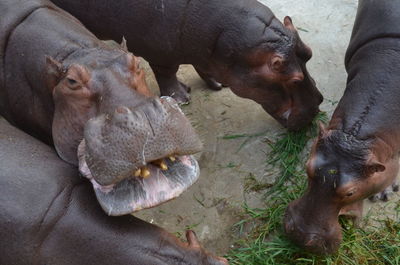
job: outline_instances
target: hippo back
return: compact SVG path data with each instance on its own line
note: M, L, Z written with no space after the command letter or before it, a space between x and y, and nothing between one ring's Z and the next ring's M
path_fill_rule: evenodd
M396 121L400 114L400 91L398 85L400 81L400 28L397 23L400 19L400 2L393 0L361 0L358 9L353 31L348 49L346 53L345 63L348 76L346 90L334 114L334 118L342 119L344 131L361 139L371 138L383 133L399 131L399 125Z
M359 0L359 3L356 18L353 29L350 42L346 54L345 61L346 67L354 54L359 48L373 39L388 38L400 38L400 28L398 24L400 20L400 3L396 0Z

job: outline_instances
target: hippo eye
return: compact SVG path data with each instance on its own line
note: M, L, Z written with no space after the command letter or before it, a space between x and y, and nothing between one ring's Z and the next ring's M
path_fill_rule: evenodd
M67 81L70 88L74 90L78 89L79 88L78 85L79 85L78 81L75 80L71 78L66 78Z
M73 79L69 78L67 78L67 81L69 85L76 85L77 83L77 81Z
M352 196L356 193L356 188L355 190L354 188L346 192L345 196L347 197L351 197Z
M354 193L354 191L351 191L347 193L346 194L347 197L351 197Z

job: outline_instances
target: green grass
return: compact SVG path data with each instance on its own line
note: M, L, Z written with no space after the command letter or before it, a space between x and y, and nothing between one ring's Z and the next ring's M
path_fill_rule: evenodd
M326 121L326 115L321 112L310 127L298 132L288 132L284 134L275 142L269 144L272 150L268 155L268 165L280 168L281 174L276 180L272 188L268 189L265 195L266 208L262 209L253 209L245 206L246 218L237 224L237 228L242 231L247 223L257 224L247 239L237 242L236 248L227 255L231 265L300 264L355 264L378 264L395 264L400 265L400 225L398 217L400 213L400 204L395 207L398 215L395 220L386 217L374 218L374 225L367 226L363 229L353 227L349 220L341 219L343 230L343 241L339 250L335 255L325 256L318 256L307 253L295 246L284 236L282 228L282 220L284 212L289 202L301 196L305 189L307 180L304 170L304 157L308 156L305 151L308 142L317 135L317 121ZM259 187L260 183L253 182L252 186Z

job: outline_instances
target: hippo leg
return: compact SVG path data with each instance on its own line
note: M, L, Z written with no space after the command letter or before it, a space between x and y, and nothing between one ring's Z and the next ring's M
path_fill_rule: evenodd
M178 71L179 65L169 66L162 66L158 65L150 64L160 88L160 92L161 96L170 96L174 98L177 102L182 104L190 102L190 97L189 93L191 88L177 80L176 73Z
M355 226L359 226L360 223L362 218L363 210L363 200L361 200L354 203L347 205L341 209L339 215L344 216L345 216L353 221L353 223Z
M217 91L221 90L224 86L224 85L216 81L214 78L195 67L196 72L199 74L199 75L205 82L210 89Z
M369 200L373 202L378 202L376 201L380 200L385 202L389 200L391 195L399 191L399 182L397 178L396 178L393 183L384 190L381 192L369 197Z

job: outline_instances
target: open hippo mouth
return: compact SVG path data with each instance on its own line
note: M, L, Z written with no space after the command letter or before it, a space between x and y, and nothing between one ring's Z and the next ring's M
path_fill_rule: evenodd
M199 152L202 148L202 144L190 123L173 99L169 97L154 99L132 110L126 107L120 107L112 114L105 114L89 120L85 127L85 138L81 142L78 149L79 169L83 175L91 180L98 200L104 211L109 215L123 215L161 204L178 196L196 181L199 175L199 167L197 161L190 155Z

